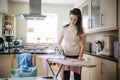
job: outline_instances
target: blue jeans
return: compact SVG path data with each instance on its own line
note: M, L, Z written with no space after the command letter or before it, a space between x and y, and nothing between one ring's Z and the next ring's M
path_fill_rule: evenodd
M70 80L70 71L64 71L64 80ZM74 72L74 80L81 80L81 75L77 73ZM65 56L67 57L76 59L80 56Z

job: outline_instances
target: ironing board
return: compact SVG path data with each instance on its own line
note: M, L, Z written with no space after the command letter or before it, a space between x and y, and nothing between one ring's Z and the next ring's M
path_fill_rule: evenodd
M84 67L90 67L88 68L96 67L96 64L92 63L88 61L83 60L81 61L80 61L76 59L75 61L75 59L71 59L71 60L68 58L64 59L60 59L62 58L56 55L43 55L38 57L41 58L46 59L51 71L54 78L54 79L58 79L57 78L64 64L65 65L71 66ZM50 62L58 63L62 65L59 67L57 74L56 72L56 75L50 64Z

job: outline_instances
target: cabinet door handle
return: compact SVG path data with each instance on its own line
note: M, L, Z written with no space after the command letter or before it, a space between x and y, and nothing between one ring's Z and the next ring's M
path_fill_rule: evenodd
M92 28L91 27L91 21L92 20L88 19L88 29Z
M101 61L101 76L103 72L102 71L102 67L103 63Z
M103 23L103 16L105 15L101 14L101 26L105 25Z
M90 27L92 28L93 27L93 23L91 22L93 22L91 17L90 22Z

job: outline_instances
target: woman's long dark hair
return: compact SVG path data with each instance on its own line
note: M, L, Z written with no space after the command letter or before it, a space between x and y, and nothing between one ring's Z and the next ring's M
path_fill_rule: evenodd
M72 14L76 15L78 19L77 24L76 22L77 30L77 35L80 35L84 33L82 25L82 15L80 9L76 8L74 8L74 9L70 11L69 15ZM67 24L63 27L68 27L70 25L68 24Z

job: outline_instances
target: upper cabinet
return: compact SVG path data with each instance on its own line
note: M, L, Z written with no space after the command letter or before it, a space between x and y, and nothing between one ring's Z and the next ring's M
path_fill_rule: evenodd
M87 1L80 7L82 11L83 19L83 26L85 30L86 33L90 33L104 31L113 30L117 29L117 0L89 0Z
M101 2L100 1L101 6L100 4L100 9L101 13L100 11L101 22L101 26L107 28L107 27L110 28L108 27L112 28L116 28L117 26L117 0L100 0ZM106 6L106 4L107 4L107 5Z
M16 35L16 20L14 15L5 13L3 15L3 31L2 29L3 33L2 32L3 36L12 36Z
M0 12L4 13L8 13L8 0L0 0Z
M91 17L91 11L90 7L91 9L90 5L91 7L90 1L88 1L84 3L81 7L83 20L83 24L85 32L89 32L88 31L91 27L91 19L90 21Z
M101 27L100 22L100 0L91 0L91 28L96 28Z

